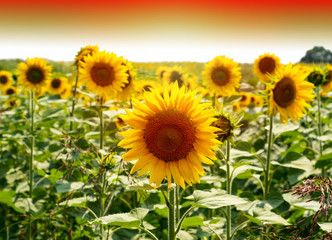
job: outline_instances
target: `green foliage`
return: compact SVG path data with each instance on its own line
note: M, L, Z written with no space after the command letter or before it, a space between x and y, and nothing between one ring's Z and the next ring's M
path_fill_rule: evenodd
M307 63L332 63L332 52L329 50L321 46L316 46L306 52L305 56L301 58L300 62Z

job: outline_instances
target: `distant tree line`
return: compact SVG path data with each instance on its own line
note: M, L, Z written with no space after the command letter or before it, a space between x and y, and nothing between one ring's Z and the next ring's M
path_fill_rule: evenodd
M307 51L306 52L305 56L301 58L300 62L305 63L332 63L332 52L329 50L321 46L316 46L311 49Z

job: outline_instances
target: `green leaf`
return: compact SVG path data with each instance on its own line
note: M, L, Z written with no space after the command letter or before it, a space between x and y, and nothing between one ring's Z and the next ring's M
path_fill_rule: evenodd
M177 239L186 240L194 240L198 238L195 238L189 233L185 231L181 230L180 230L176 236Z
M56 189L58 193L63 193L67 192L76 191L80 190L81 192L83 185L84 187L84 183L80 182L64 182L58 181L54 184L56 184Z
M270 192L268 196L268 199L266 201L262 201L265 202L271 205L274 209L278 207L280 204L284 202L284 200L282 194L279 192Z
M330 222L322 222L318 223L318 224L323 231L330 232L332 231L332 223Z
M327 167L328 168L332 166L332 151L331 153L327 153L320 156L315 165L316 168L323 168Z
M30 212L37 213L38 211L38 210L34 203L33 203L31 198L18 198L15 202L15 206L21 210L25 212Z
M311 172L315 169L313 169L313 164L309 159L304 156L294 161L292 161L288 163L281 163L274 161L272 161L272 164L275 165L279 165L283 167L285 167L299 169L303 170L307 172Z
M306 149L307 145L305 141L301 141L299 142L294 144L293 143L291 147L287 149L288 150L284 152L280 155L283 157L285 157L286 156L288 152L292 152L303 153L304 150Z
M229 195L224 193L218 192L208 192L198 190L194 191L193 196L194 201L192 205L196 207L202 207L204 208L215 209L226 206L237 205L246 203L247 201L243 199L233 195Z
M87 150L85 149L89 148L90 144L89 143L86 139L82 138L78 139L78 140L74 142L76 146L84 150Z
M98 218L88 223L93 224L97 224L108 225L119 226L123 228L135 228L139 227L143 219L149 211L148 209L139 208L135 209L134 209L128 213L113 214Z
M186 217L183 222L181 228L184 229L190 227L194 227L198 226L203 225L203 220L202 218L197 216L192 216L194 217Z
M96 197L90 196L86 197L83 197L71 199L67 201L60 202L59 204L60 206L77 207L85 207L87 202L95 202L97 200Z
M49 151L52 152L56 152L64 148L62 145L56 144L50 144L49 147Z
M259 224L257 220L258 220L265 224L276 224L289 225L289 223L283 218L277 214L271 211L274 208L268 203L269 202L256 200L256 201L241 205L236 207L237 209L238 210L243 211L247 211L248 213L252 218L247 217L249 218L248 219Z
M21 210L22 209L17 208L13 202L13 199L12 201L14 194L15 196L15 191L0 191L0 202L6 204L11 207L18 212L23 213L25 212Z
M276 135L276 137L285 132L291 131L295 130L299 128L299 124L295 124L290 122L286 125L277 123L274 123L272 131L274 135L275 137ZM267 125L266 130L269 130L269 126L268 127Z
M51 173L50 175L46 177L50 182L54 183L60 179L63 175L63 172L62 172L57 169L51 169Z

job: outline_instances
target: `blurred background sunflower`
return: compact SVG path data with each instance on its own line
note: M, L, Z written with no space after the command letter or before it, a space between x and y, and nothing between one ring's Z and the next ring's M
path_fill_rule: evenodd
M205 64L204 69L202 73L203 84L214 94L224 96L231 96L240 85L240 81L242 76L239 65L231 59L224 56L216 56L212 61Z
M39 58L28 58L25 64L24 62L18 64L18 79L19 85L39 93L40 95L43 91L42 88L47 86L49 84L51 72L52 70L52 66L48 65L46 60Z
M122 89L128 81L127 79L128 75L126 72L128 68L122 64L122 59L116 56L116 54L103 51L104 52L99 52L92 55L89 55L84 58L84 62L82 62L82 66L79 70L80 73L79 78L82 83L84 83L88 90L98 93L99 96L105 98L110 97L114 97L117 93L122 91Z
M306 112L306 108L312 107L306 102L313 101L315 95L314 94L313 89L315 85L305 80L305 76L298 70L293 68L291 64L288 64L283 70L275 75L275 77L271 77L273 84L272 86L268 87L269 95L269 114L272 115L276 114L278 111L280 114L280 122L288 123L288 118L291 118L294 122L299 120Z
M280 62L280 61L279 57L275 56L274 54L266 53L262 55L261 55L256 59L254 63L253 70L256 75L259 79L261 81L264 83L270 83L270 78L266 75L268 74L273 75L283 67L283 66Z

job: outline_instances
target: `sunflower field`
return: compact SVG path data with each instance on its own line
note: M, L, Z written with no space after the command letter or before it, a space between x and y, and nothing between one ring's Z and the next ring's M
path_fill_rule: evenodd
M332 239L332 181L330 177L332 172L332 66L327 64L282 64L275 54L266 53L258 56L254 64L239 64L227 56L217 56L208 63L179 62L136 63L94 46L87 46L80 49L71 63L52 63L40 58L30 58L19 62L12 68L0 67L0 239L101 239L134 240L155 239L181 240L304 239Z

